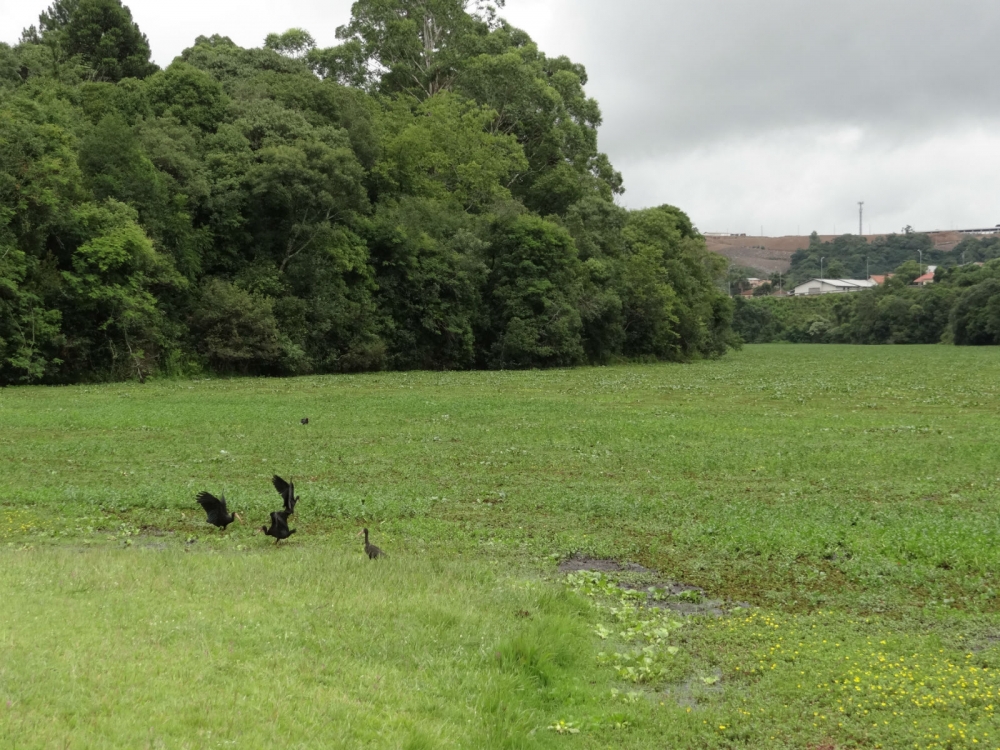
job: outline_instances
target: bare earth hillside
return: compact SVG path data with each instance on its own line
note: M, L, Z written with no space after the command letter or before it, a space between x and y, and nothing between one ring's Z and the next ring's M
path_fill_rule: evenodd
M706 237L707 246L709 250L723 255L741 266L758 269L765 272L786 271L790 265L790 257L796 250L808 247L809 236L760 237L755 236ZM952 250L963 237L959 232L946 231L929 233L937 249ZM820 235L821 241L830 241L838 235ZM869 242L887 235L865 235Z

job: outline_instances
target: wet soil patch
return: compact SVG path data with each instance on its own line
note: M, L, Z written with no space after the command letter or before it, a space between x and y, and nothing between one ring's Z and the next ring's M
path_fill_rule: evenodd
M664 691L665 696L674 700L679 706L696 710L713 695L719 695L725 690L722 683L723 675L721 670L715 668L708 677L692 676L683 682L669 686Z
M153 526L142 526L139 532L139 536L162 537L177 533L173 530L168 530Z
M562 561L558 567L561 573L586 571L606 574L620 589L646 592L646 606L669 610L680 616L707 615L717 617L726 615L733 609L750 606L741 602L737 603L712 598L700 587L687 583L672 581L661 577L658 572L633 563L597 558L576 554Z
M611 573L612 572L653 573L655 572L635 563L622 563L614 560L594 558L583 555L573 555L560 563L558 567L560 572L565 573L584 571Z
M966 647L974 653L979 653L997 647L1000 643L1000 634L994 632L982 635L972 640L972 643Z

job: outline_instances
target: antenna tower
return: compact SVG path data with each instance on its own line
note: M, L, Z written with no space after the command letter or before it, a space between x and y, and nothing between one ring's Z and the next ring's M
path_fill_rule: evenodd
M859 209L859 235L863 237L863 211L864 201L858 201Z

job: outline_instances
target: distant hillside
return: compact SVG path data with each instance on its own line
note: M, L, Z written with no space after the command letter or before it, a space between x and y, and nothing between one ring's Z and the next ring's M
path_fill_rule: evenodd
M757 269L769 273L780 271L785 272L789 269L791 256L796 250L808 248L810 237L805 236L761 237L757 236L729 237L706 237L708 250L718 253L730 259L740 266ZM959 232L928 232L936 249L947 251L954 249L963 237ZM830 241L841 235L819 235L822 242ZM869 242L889 235L864 235Z

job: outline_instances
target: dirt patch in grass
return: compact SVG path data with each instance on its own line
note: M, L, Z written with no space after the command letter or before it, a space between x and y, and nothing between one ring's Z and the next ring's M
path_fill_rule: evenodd
M725 616L732 607L720 599L702 599L698 601L683 601L667 600L650 602L650 606L666 609L683 616L707 615L717 617Z
M584 571L610 573L625 572L650 574L655 572L635 563L624 563L613 560L594 558L583 555L573 555L560 563L558 568L561 573L566 573Z
M974 653L979 653L997 647L1000 643L1000 633L992 632L973 638L971 644L966 647Z
M620 589L647 592L647 606L669 610L681 616L703 615L722 616L735 607L749 606L742 603L728 603L721 599L710 598L704 589L691 584L664 579L655 571L633 563L591 557L577 554L561 562L558 569L562 573L585 571L608 574Z
M143 526L140 530L140 536L161 537L175 534L175 531L152 526Z
M669 686L664 690L664 695L673 700L681 707L696 710L713 695L719 695L724 692L722 671L718 669L713 669L708 676L692 676L683 682Z

